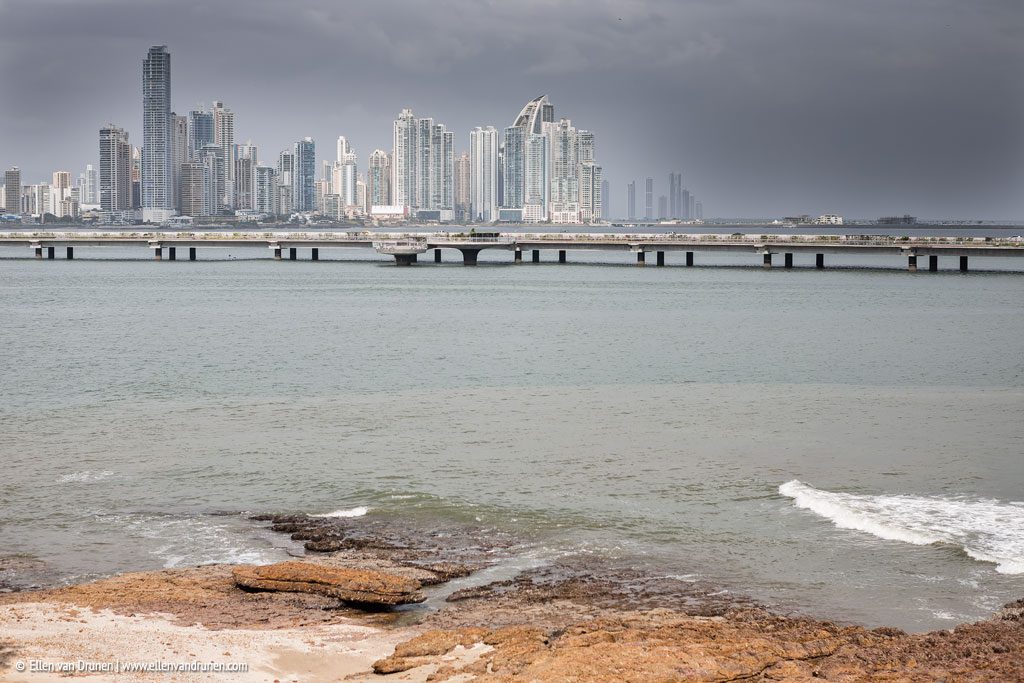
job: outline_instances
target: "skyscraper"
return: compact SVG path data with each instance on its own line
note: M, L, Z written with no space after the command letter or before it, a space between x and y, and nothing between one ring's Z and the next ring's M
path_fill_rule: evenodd
M548 218L550 191L548 160L549 144L544 125L554 123L554 108L545 95L533 99L525 105L510 127L504 130L504 154L502 187L503 195L503 208L520 209L519 218L525 221L542 221Z
M430 118L416 119L411 109L404 109L394 123L393 136L394 149L392 160L392 191L394 204L405 207L413 212L424 211L436 212L428 216L433 219L449 220L454 217L454 134L442 124L437 124Z
M124 211L132 208L132 148L129 142L127 131L110 124L99 131L99 153L100 159L99 182L99 203L103 211Z
M188 114L188 158L193 161L198 160L200 150L208 144L214 144L215 140L213 113L195 109Z
M644 216L645 220L652 220L654 217L653 192L653 178L647 177L645 180L645 212Z
M226 164L222 147L215 143L209 143L199 150L199 160L204 167L203 176L203 204L205 208L205 213L200 215L222 215L225 210L223 200L227 178Z
M80 189L80 202L83 204L95 205L99 203L98 191L99 189L99 172L89 163L81 176Z
M551 206L552 220L561 223L573 223L579 220L578 132L569 119L563 118L558 123L544 124L550 151L549 160L550 188L549 192Z
M210 209L207 203L207 193L206 189L209 183L206 168L203 163L196 161L190 161L182 164L180 168L180 187L179 210L183 216L198 217L210 215Z
M455 158L454 188L455 218L464 221L471 220L471 160L469 152L463 151Z
M223 152L222 156L225 164L224 193L220 203L222 210L227 213L236 206L234 200L235 192L235 165L236 153L234 141L234 113L224 106L223 102L215 101L213 105L213 121L214 143L220 146Z
M295 168L294 176L293 211L306 212L312 211L316 209L315 179L316 168L315 161L315 143L309 136L295 143L293 148Z
M590 160L579 164L578 190L579 194L579 221L587 223L594 222L602 218L604 211L603 207L604 197L603 193L604 183L602 176L602 167Z
M5 172L5 201L4 208L6 213L11 214L21 214L21 195L22 191L21 174L19 167L12 167Z
M601 193L602 201L600 217L603 220L609 220L610 214L610 190L609 181L604 178L601 182Z
M171 143L172 185L172 199L175 209L180 211L181 180L181 166L189 160L188 144L188 117L176 115L172 111L171 120L172 124Z
M170 56L166 46L155 46L150 48L143 64L143 148L141 190L141 201L144 221L160 222L172 215L174 207L171 138L171 83Z
M237 146L235 164L235 209L255 210L255 174L258 161L258 148L249 141L247 143Z
M392 204L391 189L391 162L390 155L383 150L378 149L373 151L369 158L367 181L368 202L371 206L386 206Z
M525 201L525 129L518 126L511 126L504 129L503 180L503 208L522 210Z
M350 210L357 207L358 159L356 152L348 143L344 136L339 136L337 143L337 159L334 163L332 189L333 193L339 195L342 207Z
M254 207L257 212L264 214L272 215L277 212L278 205L276 172L274 168L267 166L257 166L255 170L254 197Z
M627 218L631 221L636 219L636 181L634 180L629 183L627 187Z
M410 209L416 206L416 155L417 125L412 109L403 109L394 123L393 132L393 151L391 168L392 172L392 194L394 204L406 207Z
M498 162L498 140L497 131L492 125L485 128L477 127L470 132L470 217L471 221L490 222L497 220L497 184Z

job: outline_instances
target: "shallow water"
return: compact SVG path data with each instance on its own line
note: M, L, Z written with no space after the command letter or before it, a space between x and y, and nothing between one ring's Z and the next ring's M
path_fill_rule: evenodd
M620 266L630 255L572 255L590 265L395 268L360 251L351 262L275 263L243 250L218 263L130 261L137 251L81 249L73 263L2 258L23 253L0 250L1 433L0 548L40 558L48 569L31 580L65 580L118 571L221 561L270 561L284 557L288 541L249 524L239 512L272 510L418 517L475 522L519 535L531 554L593 553L657 573L698 576L783 607L851 621L925 629L985 616L1004 602L1024 595L1022 506L1024 499L1024 356L1023 275L1008 273L901 273L897 259L870 261L878 269L634 268ZM1010 260L991 259L990 269L1019 267ZM738 266L751 260L732 257L715 261Z

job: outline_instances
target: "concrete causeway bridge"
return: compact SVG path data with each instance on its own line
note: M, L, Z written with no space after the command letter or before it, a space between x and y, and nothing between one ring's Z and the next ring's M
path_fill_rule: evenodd
M397 265L409 266L417 262L419 256L433 251L434 261L440 263L442 249L458 249L466 266L476 265L479 252L488 249L512 252L512 263L522 263L527 251L533 264L541 261L541 252L557 252L558 263L566 263L568 251L602 251L635 253L636 265L646 265L651 253L657 266L665 266L667 252L682 253L684 265L693 266L696 252L727 252L758 257L763 268L772 268L775 255L782 255L782 267L792 268L794 253L814 253L816 268L825 268L825 255L860 253L902 256L910 271L918 270L918 258L927 258L928 271L938 271L939 257L957 259L959 271L967 271L970 257L1024 257L1024 241L1021 237L1001 238L977 237L922 237L859 235L707 234L537 233L470 233L436 232L431 233L350 231L231 232L220 230L198 231L72 231L61 232L31 231L0 232L0 247L25 247L37 259L54 259L59 248L67 259L73 259L75 247L141 247L151 250L155 260L177 260L180 249L183 259L196 260L198 250L238 247L262 247L277 260L297 260L301 250L317 261L322 249L371 249L394 258Z

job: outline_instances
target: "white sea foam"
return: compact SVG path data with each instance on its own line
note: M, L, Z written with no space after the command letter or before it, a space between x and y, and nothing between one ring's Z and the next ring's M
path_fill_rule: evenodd
M282 559L282 552L252 537L251 530L247 526L229 518L198 516L177 516L141 513L130 513L122 515L99 515L98 519L115 524L145 550L162 561L165 568L172 568L217 563L267 564Z
M309 515L309 517L324 518L343 518L360 517L366 515L370 509L365 506L359 506L348 509L342 509L327 513Z
M793 479L779 486L780 494L792 498L796 506L813 512L829 520L838 528L862 531L884 539L923 545L941 543L959 547L969 556L977 560L994 563L998 572L1006 574L1024 574L1024 505L994 500L912 496L908 495L863 495L831 492L817 489Z
M101 481L113 476L115 472L106 470L86 470L64 475L58 478L58 482L62 483L81 482L90 482Z

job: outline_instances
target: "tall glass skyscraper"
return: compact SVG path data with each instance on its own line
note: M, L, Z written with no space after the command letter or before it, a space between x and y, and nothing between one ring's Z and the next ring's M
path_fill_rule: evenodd
M173 214L174 204L173 192L172 149L171 86L170 55L166 46L155 46L150 48L143 64L143 138L141 200L144 221L160 221Z
M294 144L294 161L295 165L293 210L300 212L313 211L316 207L315 176L316 172L315 157L315 144L311 137L307 137Z

